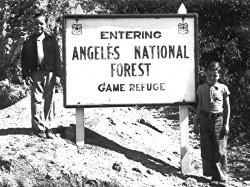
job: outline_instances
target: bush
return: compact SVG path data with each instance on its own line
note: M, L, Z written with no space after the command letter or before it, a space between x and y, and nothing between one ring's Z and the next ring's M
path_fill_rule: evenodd
M175 1L155 0L133 1L135 0L95 0L95 2L99 2L108 13L121 14L163 14L176 13L181 4L184 3L188 13L198 13L199 31L198 35L199 47L199 56L200 82L204 81L203 76L205 67L212 61L215 60L220 62L224 70L223 76L220 81L228 86L231 93L230 97L231 107L230 136L229 138L231 142L242 140L249 141L250 127L250 106L250 83L249 76L245 76L250 70L250 1L246 0L239 1L237 0L212 0L208 1L192 0L179 0Z
M6 80L0 82L0 109L2 109L12 105L19 101L20 99L24 98L27 94L27 89L24 88L24 86L16 85L9 83L8 79L4 79Z
M27 1L23 0L19 1L9 0L5 0L4 14L2 23L6 23L6 27L0 33L6 33L5 38L5 42L9 47L9 53L5 59L9 64L18 63L18 59L20 52L20 42L19 38L24 37L32 31L32 17L38 9L43 9L48 14L49 18L50 30L58 35L58 40L61 41L62 27L62 15L69 12L78 1L86 12L108 14L163 14L176 13L181 4L184 3L187 9L188 13L198 13L199 29L198 37L199 45L199 65L201 81L204 68L207 64L213 60L220 61L225 70L221 81L226 84L231 92L230 98L232 111L231 120L231 127L230 140L240 137L249 137L250 131L250 109L249 105L250 95L250 82L246 74L250 69L250 1L246 0L212 0L208 1L192 0L178 0L174 1L158 0L145 0L141 1L129 0L95 0L83 2L79 0L61 1L41 0ZM7 93L8 91L0 91Z

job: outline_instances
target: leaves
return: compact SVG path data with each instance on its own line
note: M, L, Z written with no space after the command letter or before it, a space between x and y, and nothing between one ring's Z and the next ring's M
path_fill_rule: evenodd
M199 49L200 81L204 81L203 76L206 65L213 60L219 61L225 70L221 79L222 82L228 85L231 92L230 98L232 110L231 129L230 137L239 136L243 130L250 132L250 124L247 122L250 121L249 99L250 91L248 88L250 83L244 73L250 69L250 1L246 0L239 1L237 0L212 0L208 1L192 0L179 0L175 1L155 0L146 0L142 1L128 0L95 0L91 1L71 0L66 1L46 0L22 0L18 1L12 0L1 0L0 8L5 11L1 11L0 32L1 33L0 42L1 49L5 48L5 51L0 51L1 55L4 52L4 57L0 58L5 62L0 62L0 67L9 66L20 63L20 49L23 43L18 39L27 37L32 31L33 16L39 9L47 13L50 32L57 34L58 40L61 41L62 29L62 15L69 13L76 4L80 3L82 7L87 13L110 14L163 14L176 13L181 3L185 3L188 13L198 13L199 31L198 35ZM13 41L11 44L8 43L9 39ZM238 126L243 127L238 130ZM18 67L18 65L13 66Z

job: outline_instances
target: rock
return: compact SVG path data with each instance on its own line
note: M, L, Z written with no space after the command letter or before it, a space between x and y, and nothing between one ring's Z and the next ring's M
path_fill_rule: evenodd
M153 174L151 170L148 169L146 172L151 175Z
M185 186L192 187L196 187L197 185L197 180L193 178L189 178L191 177L187 178L185 182L184 181L185 185Z
M121 163L117 163L117 162L113 164L112 169L118 171L118 172L121 171L122 167L121 168Z
M173 154L178 155L178 152L174 151Z
M54 164L56 163L52 160L50 160L49 163Z
M11 116L9 115L7 115L6 118L11 118Z
M11 168L11 162L10 162L6 160L3 160L0 156L0 170L5 171L3 170L7 170L9 172Z
M136 168L132 168L132 170L138 172L139 173L143 173L139 170L141 169Z
M50 180L51 178L50 174L48 172L45 177L45 179Z
M112 120L109 116L107 119L108 119L110 124L112 125L116 125L116 123L114 123L113 118Z
M143 119L139 119L138 122L142 124L146 124L146 121Z
M20 154L18 158L19 159L26 159L28 157L26 155Z
M182 186L188 186L188 185L185 181L184 183L183 181Z
M98 182L95 180L87 180L84 185L84 187L98 187Z

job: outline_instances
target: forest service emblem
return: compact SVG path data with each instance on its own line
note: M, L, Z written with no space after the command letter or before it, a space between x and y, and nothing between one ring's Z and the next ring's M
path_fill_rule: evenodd
M184 23L179 23L178 26L178 33L181 34L187 34L189 32L188 28L188 24L183 22Z
M72 27L72 34L75 35L81 35L82 33L82 25L80 24L73 24Z

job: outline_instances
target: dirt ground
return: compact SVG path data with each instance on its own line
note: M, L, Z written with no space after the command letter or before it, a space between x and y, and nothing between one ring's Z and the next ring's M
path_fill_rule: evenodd
M199 143L197 136L192 131L192 124L190 124L190 172L186 175L181 174L180 169L180 134L178 120L178 109L171 107L159 107L155 108L137 107L93 108L85 109L85 147L76 146L75 141L75 109L65 109L62 104L62 94L57 94L58 102L56 106L56 115L53 126L53 130L58 136L54 139L42 139L33 134L31 127L30 114L30 102L29 97L24 98L13 106L0 110L0 186L9 187L27 187L54 186L58 187L69 186L109 186L142 187L147 186L172 187L186 186L190 187L203 186L209 186L209 178L203 177L202 173ZM228 154L229 178L228 186L237 187L250 186L250 144L238 146L229 146Z

